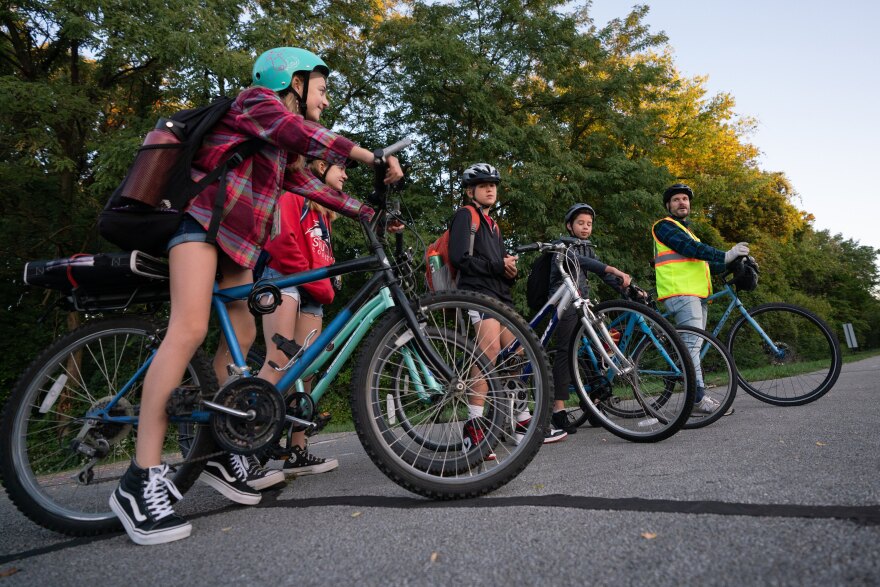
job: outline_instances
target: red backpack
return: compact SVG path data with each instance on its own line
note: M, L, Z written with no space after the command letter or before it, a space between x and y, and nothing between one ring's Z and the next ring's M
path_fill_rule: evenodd
M439 238L427 247L426 256L426 278L429 290L436 291L454 289L457 283L457 271L450 262L449 255L449 244L450 232L447 228ZM480 224L480 219L476 209L470 206L464 206L470 211L471 219L468 253L472 256L475 236Z

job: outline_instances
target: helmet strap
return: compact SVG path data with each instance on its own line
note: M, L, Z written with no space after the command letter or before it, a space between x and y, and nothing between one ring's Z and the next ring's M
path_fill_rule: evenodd
M310 75L306 75L301 78L303 81L303 90L301 95L293 88L293 78L291 79L290 90L295 96L300 114L305 118L307 111L307 101L309 82Z

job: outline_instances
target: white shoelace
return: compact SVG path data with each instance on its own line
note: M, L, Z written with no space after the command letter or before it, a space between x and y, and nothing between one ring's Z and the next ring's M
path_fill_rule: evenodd
M230 459L235 473L239 480L246 481L248 478L248 474L246 457L239 455L232 454Z
M156 520L160 520L170 515L174 514L168 494L170 493L178 500L182 499L182 495L171 480L166 477L170 467L166 464L149 468L149 480L144 491L144 496L148 510Z

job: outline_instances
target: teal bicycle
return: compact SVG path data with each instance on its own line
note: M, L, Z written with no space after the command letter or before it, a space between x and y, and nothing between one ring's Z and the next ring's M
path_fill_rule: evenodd
M372 254L303 273L213 292L212 306L232 354L229 381L220 389L208 359L201 350L191 359L182 385L174 391L167 407L170 421L162 458L174 466L174 484L184 493L196 480L206 460L222 451L251 455L278 441L283 429L291 425L313 430L319 426L315 406L355 350L360 347L352 379L350 399L356 432L368 456L390 479L414 493L436 499L468 498L488 493L510 481L530 462L540 447L549 417L552 383L544 351L531 329L513 310L486 296L465 292L436 293L412 299L404 285L414 273L411 254L393 264L375 230L385 220L387 189L381 182L385 171L377 164L375 190L370 199L378 212L372 222L361 221ZM29 282L63 290L62 304L96 318L52 344L35 359L16 384L0 418L0 474L11 501L30 519L49 529L75 535L89 535L120 528L107 500L134 453L143 377L164 334L149 316L105 314L146 305L154 313L168 298L167 276L160 262L136 253L97 255L35 265ZM270 313L281 301L280 288L359 271L375 273L306 349L286 340L277 341L289 358L277 387L252 375L230 324L226 303L245 299L254 314ZM517 392L535 417L514 435L505 428L503 407L509 402L508 375L479 352L468 313L478 312L497 321L514 335L530 375L517 381ZM482 436L464 438L470 390L477 383L486 389ZM380 159L409 144L402 142L377 153ZM97 268L113 268L112 278L98 279ZM312 392L304 394L301 381L313 376Z

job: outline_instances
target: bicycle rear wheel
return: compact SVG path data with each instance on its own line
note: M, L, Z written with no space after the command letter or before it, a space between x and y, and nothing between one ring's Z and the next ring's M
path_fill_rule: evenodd
M458 291L428 294L413 304L428 340L454 373L453 381L444 381L428 367L413 341L413 336L400 310L393 310L375 327L360 353L352 380L352 410L357 433L369 457L392 480L412 492L439 500L473 497L488 493L510 481L531 461L543 442L543 432L549 421L552 382L545 352L529 326L510 308L486 296L470 292ZM491 364L476 345L476 328L469 316L480 313L483 320L496 320L512 333L518 352ZM483 417L479 420L469 417L468 399L484 382L486 387ZM532 415L529 421L510 425L514 413ZM483 432L475 437L464 432L477 426Z
M631 372L619 375L614 374L594 350L583 323L575 330L571 343L573 379L577 391L586 407L603 427L619 437L635 442L656 442L670 437L684 425L691 413L695 391L695 376L692 362L685 346L670 323L645 305L623 300L613 300L597 305L594 311L613 335L619 336L618 348L635 366Z
M128 423L116 423L97 418L92 422L85 418L88 411L108 405L126 386L130 386L110 411L110 417L137 417L145 365L160 341L161 331L148 320L127 316L100 320L87 324L55 342L36 358L14 387L0 422L0 470L5 488L11 500L21 512L39 525L55 531L78 536L93 535L122 527L109 507L108 499L135 453L136 428ZM214 448L208 428L189 424L169 425L163 450L164 460L177 461L184 457L205 454ZM216 392L216 378L207 360L199 352L189 364L183 383L199 387L204 398ZM182 493L189 488L201 472L203 463L188 463L178 466L172 480ZM97 450L100 457L89 467L89 450Z
M705 330L689 326L677 326L676 329L692 357L697 356L699 361L694 361L698 388L701 380L705 394L720 405L710 413L700 413L693 411L683 427L689 429L705 427L716 421L726 413L734 401L737 389L736 369L732 358L726 346L714 336Z
M752 308L749 313L777 348L775 352L744 316L731 328L728 344L736 365L740 383L746 392L764 402L781 406L798 406L817 400L831 389L839 377L842 366L842 355L837 337L824 321L808 310L791 304L769 303Z

